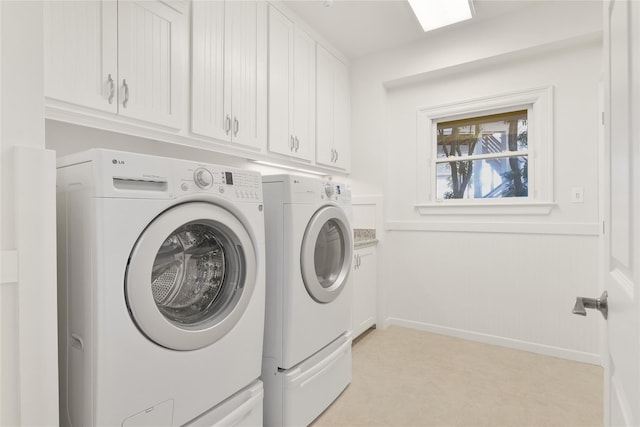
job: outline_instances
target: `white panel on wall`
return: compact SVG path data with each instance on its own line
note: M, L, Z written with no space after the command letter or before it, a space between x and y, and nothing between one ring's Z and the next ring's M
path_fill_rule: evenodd
M570 313L577 295L598 295L598 278L597 237L583 236L550 236L513 234L428 232L388 232L385 240L386 270L383 283L394 284L386 288L388 317L397 323L501 345L594 363L600 360L600 337L596 332L601 319L597 316L579 317Z

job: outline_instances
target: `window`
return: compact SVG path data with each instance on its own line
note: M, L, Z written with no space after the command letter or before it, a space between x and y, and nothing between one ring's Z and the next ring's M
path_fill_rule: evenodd
M436 166L436 199L466 199L512 197L528 197L527 109L510 112L437 123L437 152L435 160Z
M418 110L418 209L421 213L432 214L464 213L548 213L552 205L552 114L551 107L552 89L549 87ZM468 209L461 210L462 205Z

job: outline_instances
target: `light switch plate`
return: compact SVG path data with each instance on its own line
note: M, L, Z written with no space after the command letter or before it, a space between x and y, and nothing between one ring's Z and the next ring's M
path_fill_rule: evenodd
M571 193L570 198L572 203L584 203L584 192L583 187L574 187L571 189Z

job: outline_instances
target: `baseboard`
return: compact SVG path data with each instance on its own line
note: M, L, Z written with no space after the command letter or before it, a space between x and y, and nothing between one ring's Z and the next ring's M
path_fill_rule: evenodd
M523 341L519 340L464 330L440 326L421 322L389 317L384 320L382 330L392 325L430 332L443 335L494 345L565 359L580 362L603 366L602 358L600 354L588 353L557 347Z

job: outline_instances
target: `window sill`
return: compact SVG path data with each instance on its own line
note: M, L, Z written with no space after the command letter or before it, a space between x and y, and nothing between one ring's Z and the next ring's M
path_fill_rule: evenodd
M456 201L443 201L424 204L418 204L415 206L420 215L549 215L556 204L549 202L512 202L490 203L474 203L466 202L456 203Z

